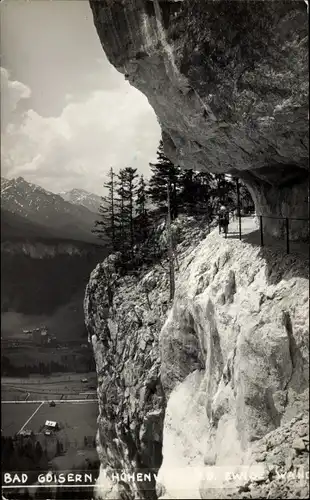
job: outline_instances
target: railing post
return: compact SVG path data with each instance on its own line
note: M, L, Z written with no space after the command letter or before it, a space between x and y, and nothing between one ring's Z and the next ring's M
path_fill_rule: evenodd
M289 237L289 218L287 218L285 219L286 229L286 249L288 255L290 250Z
M263 233L263 219L262 215L259 216L260 224L260 242L262 248L264 246Z
M236 182L237 200L237 208L238 212L239 228L239 238L241 241L242 237L241 221L240 204L240 193L239 184L239 180L240 179L236 178Z

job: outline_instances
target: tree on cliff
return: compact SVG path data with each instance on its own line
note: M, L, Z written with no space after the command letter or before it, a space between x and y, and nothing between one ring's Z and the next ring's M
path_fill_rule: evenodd
M118 251L124 251L126 235L125 234L125 207L124 184L124 178L125 180L124 170L122 169L117 176L116 187L115 186L116 191L115 204L115 218L117 234L116 242L116 246Z
M157 152L157 163L149 163L152 171L152 177L150 177L148 194L153 202L162 209L166 208L167 204L167 185L169 188L169 193L171 209L171 219L173 220L178 216L179 210L179 201L178 197L180 188L180 181L181 169L173 164L164 154L163 143L161 140Z
M185 170L180 176L179 206L181 211L191 215L207 214L211 214L212 210L212 198L211 194L214 183L214 177L212 174L205 172L198 172L191 170Z
M171 211L171 220L174 220L181 212L192 215L212 213L213 199L215 195L218 197L223 194L227 186L224 186L222 180L216 183L212 174L204 172L197 172L192 169L183 170L179 167L175 166L164 154L162 141L161 140L157 153L157 163L149 163L153 174L150 180L148 192L153 203L163 210L166 206L167 200L167 186L169 186L169 192ZM217 186L217 193L213 192Z
M180 185L180 189L178 198L179 204L182 208L182 210L191 215L196 213L196 201L197 191L196 193L197 184L195 181L195 176L194 171L192 169L183 171L180 175L179 183Z
M111 243L111 245L114 252L116 249L116 236L115 213L115 184L113 168L111 168L108 175L109 180L103 185L108 191L107 196L102 197L102 203L99 209L99 213L100 219L95 221L95 226L92 232L93 232L101 239L107 238Z
M131 256L133 256L134 240L134 203L137 186L136 180L138 176L135 169L130 167L126 167L119 172L118 177L117 194L118 196L116 205L117 207L117 214L116 216L118 228L118 248L123 253L130 251Z
M135 205L136 209L136 213L134 221L135 227L135 237L137 242L144 241L148 235L149 223L149 219L146 207L147 199L147 187L143 175L141 175L139 179L136 195Z
M146 185L143 174L141 175L139 179L138 185L136 193L136 209L137 215L146 215L146 206L147 198L146 189Z
M212 191L215 184L215 175L207 172L195 172L196 192L196 210L198 214L207 214L209 221L211 221L214 213L215 209L214 210L215 201L212 195Z

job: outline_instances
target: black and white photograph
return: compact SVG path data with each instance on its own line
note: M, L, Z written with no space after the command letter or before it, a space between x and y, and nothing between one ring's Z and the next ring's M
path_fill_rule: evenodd
M309 8L307 0L0 0L1 47L1 500L62 500L309 499Z

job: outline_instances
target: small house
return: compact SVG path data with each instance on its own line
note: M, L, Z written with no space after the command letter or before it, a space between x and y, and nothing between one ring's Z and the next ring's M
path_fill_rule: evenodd
M59 430L59 426L57 422L56 421L52 421L46 420L45 425L45 432L48 431L54 431Z
M30 437L34 435L32 434L34 434L32 430L24 429L22 430L18 433L19 436L26 437Z

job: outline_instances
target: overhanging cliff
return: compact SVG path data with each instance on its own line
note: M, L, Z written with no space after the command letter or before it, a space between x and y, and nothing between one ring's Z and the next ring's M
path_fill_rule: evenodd
M308 27L307 8L304 1L278 1L175 0L94 0L89 2L93 11L95 25L104 49L111 63L137 88L145 94L156 113L162 129L165 152L171 160L185 168L237 174L244 179L251 191L258 214L291 217L308 217ZM293 230L296 236L304 237L308 230L302 222ZM272 225L265 223L275 235L278 229L273 221Z

